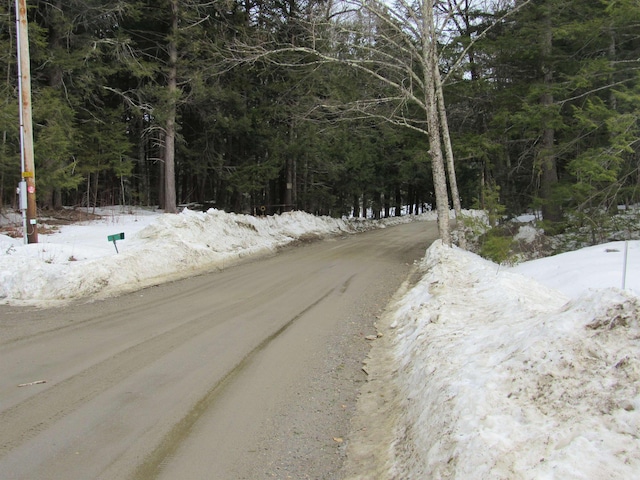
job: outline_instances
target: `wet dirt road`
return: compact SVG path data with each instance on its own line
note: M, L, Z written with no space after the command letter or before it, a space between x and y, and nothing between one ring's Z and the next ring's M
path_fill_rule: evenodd
M433 222L414 223L290 248L274 256L225 270L147 289L117 298L44 310L0 306L0 479L245 479L290 478L337 479L339 475L358 391L366 377L360 367L368 349L366 336L375 333L374 321L438 232Z

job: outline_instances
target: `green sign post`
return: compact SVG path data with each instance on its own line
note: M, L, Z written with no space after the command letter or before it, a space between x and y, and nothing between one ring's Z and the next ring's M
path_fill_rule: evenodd
M108 236L108 241L113 242L116 252L117 253L119 253L116 242L118 241L116 240L124 240L125 236L124 232L122 232L117 234L111 235Z

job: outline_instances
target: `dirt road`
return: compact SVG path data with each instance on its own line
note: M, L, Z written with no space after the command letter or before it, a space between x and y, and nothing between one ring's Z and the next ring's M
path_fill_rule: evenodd
M374 321L437 232L432 222L418 222L347 237L327 240L291 248L275 256L215 273L155 287L115 299L46 310L0 307L0 479L222 479L337 479L340 471L357 393L366 378L360 367L368 348L365 336L375 334Z

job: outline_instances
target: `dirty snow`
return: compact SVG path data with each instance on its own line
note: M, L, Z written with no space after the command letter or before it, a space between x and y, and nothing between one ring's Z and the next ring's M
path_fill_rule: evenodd
M362 396L361 415L371 419L367 427L375 430L377 422L393 433L381 444L364 433L353 449L352 463L361 469L349 478L438 479L625 479L640 478L640 307L637 294L640 286L640 242L629 243L627 290L620 289L624 243L608 244L530 262L508 270L465 251L445 247L439 241L430 247L420 266L421 280L399 298L379 326L382 346L373 350L368 372L377 388Z
M438 479L637 478L640 467L640 242L621 242L593 247L505 268L456 248L446 248L438 241L428 249L419 266L419 281L399 292L386 317L378 324L382 337L375 341L367 367L371 381L365 386L360 403L362 432L354 432L349 448L350 463L361 468L352 478ZM283 246L312 237L355 232L386 225L374 222L320 218L299 212L260 218L216 211L198 212L186 210L178 215L162 215L149 211L103 210L101 220L61 227L57 233L41 236L37 245L24 245L22 240L0 235L0 301L5 303L43 305L89 296L93 298L132 290L156 283L225 267L246 258L273 253ZM126 239L117 242L118 254L106 236L123 232Z

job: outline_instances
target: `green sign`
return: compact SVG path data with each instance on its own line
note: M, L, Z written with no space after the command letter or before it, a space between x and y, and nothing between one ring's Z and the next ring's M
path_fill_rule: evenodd
M108 236L108 241L114 242L118 240L122 240L126 237L125 236L124 232Z
M108 236L108 241L113 242L116 252L117 253L119 253L118 250L116 242L118 240L122 240L126 237L125 236L124 232L122 232L117 234L111 235Z

